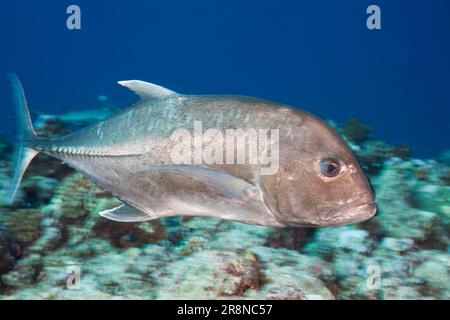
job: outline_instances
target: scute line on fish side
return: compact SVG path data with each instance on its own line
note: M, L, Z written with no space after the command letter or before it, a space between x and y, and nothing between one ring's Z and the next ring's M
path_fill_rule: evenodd
M103 158L108 157L125 157L142 156L146 153L111 153L94 149L81 149L73 147L63 146L58 146L54 145L50 147L44 146L37 146L36 149L41 152L48 154L55 157L78 157L82 158L93 157L99 157Z

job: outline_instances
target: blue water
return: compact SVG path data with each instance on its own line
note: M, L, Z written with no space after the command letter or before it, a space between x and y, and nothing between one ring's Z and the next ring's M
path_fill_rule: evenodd
M15 71L23 81L30 106L51 113L96 107L98 94L107 95L122 107L136 100L133 95L114 83L119 80L140 79L160 84L183 93L234 93L268 98L309 110L325 118L341 121L351 117L357 117L373 126L375 135L385 138L392 143L404 142L411 145L416 156L433 157L449 146L450 112L450 2L446 0L422 1L375 1L382 9L382 30L370 31L365 26L367 1L189 1L54 1L48 0L28 2L1 0L0 5L0 72ZM14 112L11 107L9 87L6 77L0 77L0 131L12 133ZM70 32L66 27L66 7L71 4L80 5L82 14L82 30Z

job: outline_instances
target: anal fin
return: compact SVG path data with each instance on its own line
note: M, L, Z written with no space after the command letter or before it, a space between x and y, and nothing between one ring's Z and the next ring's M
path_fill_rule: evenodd
M139 222L154 219L149 215L130 205L124 203L117 207L112 209L99 212L101 216L114 221L123 222Z

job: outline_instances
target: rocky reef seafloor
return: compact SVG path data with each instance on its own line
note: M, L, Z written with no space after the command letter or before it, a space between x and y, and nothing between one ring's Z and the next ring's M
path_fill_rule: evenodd
M307 229L281 229L256 226L210 218L169 218L148 222L124 224L106 220L97 214L101 210L117 206L118 201L89 182L86 178L47 156L40 155L32 162L14 205L0 205L0 299L230 299L450 299L449 225L450 221L450 156L448 152L437 160L410 159L408 146L392 146L370 136L370 127L352 119L336 127L348 140L373 184L377 196L378 214L365 223L335 228ZM0 194L5 188L11 175L12 146L3 140L0 144ZM63 124L52 122L42 124L41 133L56 134L66 129Z

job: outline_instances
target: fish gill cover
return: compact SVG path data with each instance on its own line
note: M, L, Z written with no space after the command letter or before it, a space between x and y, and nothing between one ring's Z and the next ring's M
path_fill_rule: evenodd
M120 201L71 168L44 154L38 155L31 163L12 204L0 204L0 299L217 299L449 299L450 155L448 137L449 81L448 2L435 0L434 4L378 1L382 14L381 30L367 30L367 4L346 4L320 1L316 4L259 2L215 4L205 2L168 4L133 2L112 5L78 1L82 14L81 29L67 30L67 6L48 2L28 5L26 10L11 2L1 2L0 34L7 50L2 51L1 70L17 72L24 83L36 131L42 137L57 138L110 116L121 106L130 104L135 99L112 85L119 80L135 78L162 83L181 92L200 93L239 93L268 98L304 108L328 119L350 146L375 191L378 214L362 223L330 228L275 228L204 217L173 217L134 223L118 223L99 216L99 212L120 206ZM4 199L14 168L12 133L13 106L8 90L0 90L3 113L0 146L0 198ZM404 23L419 18L424 24ZM9 88L8 82L2 79L1 88Z

